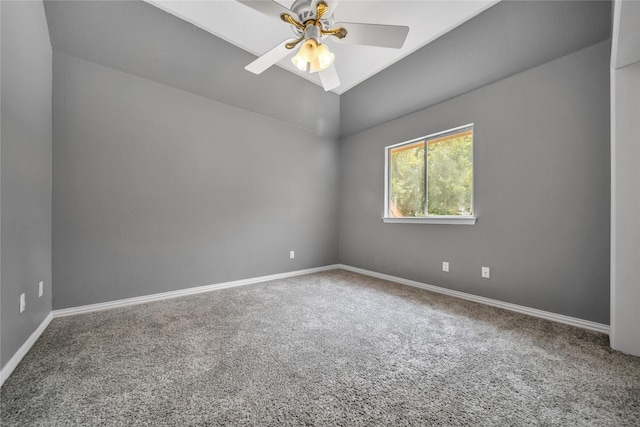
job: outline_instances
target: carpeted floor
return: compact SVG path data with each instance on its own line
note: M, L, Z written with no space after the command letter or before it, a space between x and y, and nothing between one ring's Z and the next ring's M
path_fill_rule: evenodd
M640 360L611 350L604 335L338 270L124 308L55 319L1 389L1 425L366 425L512 425L609 426L640 425Z

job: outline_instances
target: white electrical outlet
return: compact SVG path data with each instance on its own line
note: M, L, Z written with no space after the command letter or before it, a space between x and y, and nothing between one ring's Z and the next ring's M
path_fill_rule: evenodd
M294 259L295 257L295 253L292 249L290 252L290 259Z
M38 296L41 297L43 296L44 290L44 282L42 281L40 281L39 284Z
M20 313L24 312L26 308L26 302L25 295L23 292L20 296Z
M442 270L445 272L449 272L449 262L443 261L442 266Z
M483 265L482 270L482 277L485 278L490 278L490 268L488 267L484 267Z

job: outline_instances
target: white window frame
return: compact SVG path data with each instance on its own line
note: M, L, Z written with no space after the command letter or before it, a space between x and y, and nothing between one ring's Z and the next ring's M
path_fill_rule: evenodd
M475 193L475 134L474 123L470 123L465 125L424 136L385 147L385 168L384 176L385 180L384 189L384 210L382 218L384 223L402 223L425 224L446 224L469 225L474 225L477 220L474 201ZM451 215L441 216L427 215L423 217L393 217L389 216L389 189L390 185L389 166L389 153L394 148L422 141L425 141L425 146L428 150L428 140L448 134L452 134L468 128L474 132L474 139L472 147L473 183L473 188L471 197L472 215L464 216ZM426 186L425 190L428 196L428 182L424 181ZM425 174L427 173L426 154L425 152Z

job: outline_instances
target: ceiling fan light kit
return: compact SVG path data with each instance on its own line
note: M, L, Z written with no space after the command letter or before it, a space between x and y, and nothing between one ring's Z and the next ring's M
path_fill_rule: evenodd
M351 23L335 24L333 14L339 0L297 0L292 6L290 10L273 1L237 0L240 2L268 16L279 19L290 25L297 39L285 41L264 54L245 67L248 71L259 74L288 55L298 44L302 43L298 51L291 60L295 67L302 72L317 73L325 91L332 90L340 85L334 63L335 56L326 45L319 41L330 36L334 41L346 43L392 48L401 48L406 38L409 28L405 26ZM353 29L353 36L349 36Z
M335 57L334 53L331 53L326 45L318 43L315 39L307 39L301 46L299 52L292 58L292 62L299 70L304 71L308 69L310 73L321 71L332 65Z

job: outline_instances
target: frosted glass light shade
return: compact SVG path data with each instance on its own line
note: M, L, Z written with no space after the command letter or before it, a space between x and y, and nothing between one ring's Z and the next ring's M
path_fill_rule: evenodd
M328 46L318 43L315 39L311 38L304 41L296 55L292 59L292 63L301 71L306 71L308 66L310 74L321 71L331 66L333 63L335 55L329 51Z
M301 71L306 71L307 67L307 61L303 59L299 52L298 54L297 54L293 57L292 58L292 63Z
M319 63L320 70L323 70L331 66L334 60L335 55L331 52L329 50L326 45L320 44L317 49L317 59Z
M299 54L305 61L310 62L314 61L317 57L317 42L313 39L308 39L300 46Z

